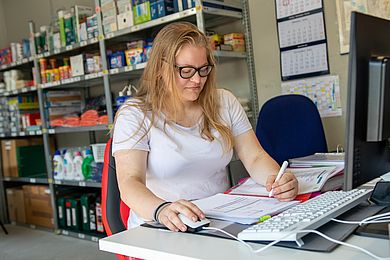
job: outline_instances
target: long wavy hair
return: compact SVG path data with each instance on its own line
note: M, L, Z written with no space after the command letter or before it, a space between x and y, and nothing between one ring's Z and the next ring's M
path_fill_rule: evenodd
M176 57L183 46L190 45L205 48L208 62L211 66L216 63L213 53L206 35L199 30L196 26L188 22L176 22L167 25L161 29L155 38L148 63L139 82L138 90L132 99L129 99L117 114L116 117L120 114L121 110L127 106L138 106L145 114L144 121L147 114L151 114L151 124L145 135L141 139L150 131L150 127L154 124L155 118L159 116L165 120L165 124L173 124L177 114L182 110L182 102L176 86L177 71L174 66L176 61ZM210 130L213 128L219 132L225 153L233 148L233 137L231 131L222 120L219 113L220 106L216 86L216 71L212 70L207 79L197 101L201 108L203 113L203 120L201 130L201 137L210 141L217 139ZM143 121L139 127L138 132L143 126Z

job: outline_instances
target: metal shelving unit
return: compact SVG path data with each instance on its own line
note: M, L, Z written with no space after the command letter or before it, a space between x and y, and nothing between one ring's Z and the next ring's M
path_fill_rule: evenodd
M99 37L59 49L49 51L39 55L34 54L30 59L25 59L19 62L1 66L0 71L26 66L35 67L37 87L27 88L9 93L4 93L3 96L18 95L33 91L37 92L42 122L41 130L25 132L16 134L10 137L42 135L45 153L45 160L47 171L47 178L42 179L26 178L6 178L0 179L0 194L4 193L4 183L15 182L48 184L51 192L51 202L53 207L54 227L57 233L65 235L93 241L97 241L99 237L92 235L60 229L57 221L56 192L57 187L69 186L82 188L86 187L93 188L100 188L102 183L83 181L76 181L54 180L52 165L52 155L50 151L50 135L86 132L92 133L91 143L94 138L94 133L98 131L109 131L112 127L114 114L112 105L111 86L114 82L124 82L130 79L139 79L147 63L138 64L115 69L109 69L106 55L107 47L115 43L128 41L140 36L144 36L161 28L166 24L176 21L188 21L197 25L200 30L204 31L208 28L224 25L233 22L241 21L245 36L246 46L247 51L243 53L239 52L215 51L214 53L219 63L229 60L245 60L248 66L252 112L247 113L252 122L256 120L253 115L257 115L258 111L257 91L255 73L248 5L248 0L242 0L242 6L234 5L212 0L197 1L196 7L189 9L111 33L104 34L101 19L101 13L97 11ZM103 86L109 125L102 125L87 127L65 127L49 128L46 120L44 92L49 90L73 88L86 88L99 86ZM52 58L79 53L85 50L94 50L100 52L102 64L102 72L89 74L49 83L41 84L39 58ZM221 5L227 8L220 8L205 6L204 3ZM34 24L30 21L29 26L31 35L35 32ZM100 10L99 5L99 0L95 0L96 10ZM6 203L0 199L0 209ZM34 51L35 46L31 46Z

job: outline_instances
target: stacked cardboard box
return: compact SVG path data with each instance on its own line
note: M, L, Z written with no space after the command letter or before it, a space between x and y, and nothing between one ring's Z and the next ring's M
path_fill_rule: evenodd
M6 189L7 198L7 202L9 217L10 222L22 223L22 224L26 223L25 203L23 190L20 186L15 188L10 188Z
M118 30L117 21L117 10L116 1L114 0L100 0L101 9L103 26L103 30L105 34L107 34Z
M52 207L50 196L50 190L48 186L44 185L25 185L23 186L25 205L26 219L26 223L49 228L54 228L54 224L52 212L53 212Z

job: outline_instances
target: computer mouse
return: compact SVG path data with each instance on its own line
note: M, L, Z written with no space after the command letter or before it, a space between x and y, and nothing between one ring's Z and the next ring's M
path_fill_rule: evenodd
M184 214L179 214L178 216L183 223L187 226L187 231L185 232L197 232L203 229L202 228L202 227L209 226L210 222L210 220L206 219L199 220L195 222L186 217Z

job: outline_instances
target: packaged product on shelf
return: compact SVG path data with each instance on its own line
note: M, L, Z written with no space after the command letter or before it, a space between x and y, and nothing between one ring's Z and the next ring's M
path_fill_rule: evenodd
M61 47L65 47L66 46L66 42L65 27L65 22L64 15L65 17L65 12L64 10L60 10L57 12L58 20L58 24L60 35Z
M117 17L118 30L120 30L133 26L133 15L132 11L128 11L130 12L126 12L118 14Z
M163 17L170 14L174 13L174 3L173 5L174 0L157 0L157 12L158 17Z
M158 0L150 0L150 10L151 20L157 19L159 17L158 14Z
M80 55L72 56L70 58L70 64L72 77L80 76L85 74L84 71L84 65L83 61L84 59L84 55L82 54L78 54Z
M110 54L108 58L109 58L110 69L119 68L126 66L125 56L123 52L124 51L120 51Z
M77 38L79 43L80 42L86 40L87 40L87 27L86 23L87 21L87 17L91 16L93 13L93 9L92 7L76 5L74 7L75 12L76 32Z
M96 217L96 221L97 231L103 233L104 231L104 229L102 217L101 198L99 197L98 197L96 199L95 207Z
M133 12L134 20L134 24L140 24L151 20L150 7L150 1L148 0L132 0L133 6Z
M96 213L95 208L96 198L96 194L94 193L86 193L88 194L83 194L80 198L81 209L82 217L82 230L91 232L96 231Z
M75 151L74 153L73 164L74 170L73 168L74 173L73 176L73 180L80 181L84 180L84 177L82 173L82 168L83 158L80 151Z
M132 12L131 0L117 0L116 2L117 6L118 14L129 13L127 12Z
M84 177L85 180L90 180L92 179L92 175L91 164L94 160L92 153L93 152L89 149L86 150L86 155L83 161L82 166L82 173Z
M64 15L64 24L65 36L66 46L72 45L72 44L76 43L75 32L74 24L73 21L74 17L72 13L73 12L66 12Z
M6 47L8 48L4 48L0 50L0 65L3 65L8 64L12 62L12 56L10 47Z
M230 33L224 35L224 44L231 45L233 49L233 51L241 52L245 52L245 44L244 35L241 33Z
M125 51L126 63L128 66L142 63L143 61L143 48L134 48Z
M64 179L67 180L73 180L74 178L74 168L72 151L70 149L66 149L64 152L64 162L65 174Z
M53 171L54 179L57 180L61 180L65 179L65 169L64 160L63 158L60 150L56 150L56 151L53 158Z

